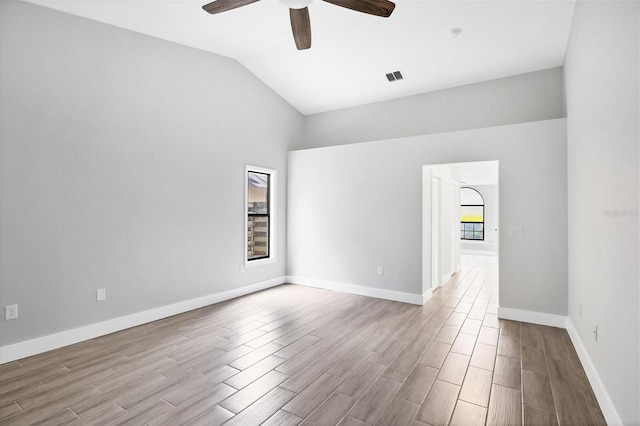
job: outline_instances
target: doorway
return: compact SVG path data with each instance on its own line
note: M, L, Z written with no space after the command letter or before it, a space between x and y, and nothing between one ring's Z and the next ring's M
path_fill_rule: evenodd
M484 161L427 165L423 166L423 268L422 281L423 293L430 293L444 285L457 273L461 271L461 256L465 254L492 256L498 261L499 221L499 161ZM483 217L476 219L480 222L474 228L482 229L482 234L475 233L483 238L470 241L466 239L461 207L461 189L471 187L482 193L486 200Z

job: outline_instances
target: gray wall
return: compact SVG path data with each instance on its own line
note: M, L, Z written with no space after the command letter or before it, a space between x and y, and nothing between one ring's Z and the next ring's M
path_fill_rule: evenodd
M307 116L305 118L304 138L300 140L299 149L429 134L458 130L480 128L564 117L563 105L562 68L546 70L458 87L377 103Z
M295 151L289 154L288 245L288 269L289 275L422 294L422 165L493 160L500 160L500 219L503 227L523 225L523 238L509 238L503 233L500 238L500 306L561 315L567 314L566 124L564 119L357 144ZM542 205L540 209L521 209L535 199ZM376 265L385 266L385 276L376 276Z
M567 98L569 247L569 315L624 424L640 424L639 335L638 311L639 301L639 158L639 48L640 11L638 2L607 2L577 2L566 60L565 77ZM597 324L599 332L597 343L591 333Z
M303 117L238 63L232 60L29 4L0 2L0 285L0 305L19 303L20 319L0 322L0 346L285 275L286 181L287 150L299 137ZM279 210L277 263L239 273L239 265L243 259L244 163L277 169L279 173ZM107 288L107 302L96 303L96 288Z

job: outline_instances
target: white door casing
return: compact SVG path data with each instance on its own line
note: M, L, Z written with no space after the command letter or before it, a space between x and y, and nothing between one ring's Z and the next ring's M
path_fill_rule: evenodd
M441 178L434 175L432 178L432 194L431 192L432 202L431 204L432 208L432 288L434 289L440 286L441 282L440 260L441 232Z

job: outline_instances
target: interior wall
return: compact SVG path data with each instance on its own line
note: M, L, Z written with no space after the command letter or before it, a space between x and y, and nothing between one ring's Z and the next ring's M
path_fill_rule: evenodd
M19 304L19 319L0 322L0 345L5 345L278 277L285 275L287 150L301 135L302 116L236 61L30 4L1 1L0 6L0 238L0 305ZM239 264L244 260L244 173L245 163L278 170L278 225L276 263L239 272ZM107 301L96 303L97 288L107 289Z
M640 360L638 307L640 282L639 263L639 146L640 12L639 2L592 1L577 2L565 65L568 145L569 281L569 316L593 363L623 423L640 424ZM593 333L597 325L598 341Z
M562 68L555 68L452 88L382 102L311 115L305 117L304 136L295 148L302 149L438 133L451 131L489 127L565 117L563 107Z
M505 226L523 226L523 236L519 238L500 235L501 258L500 265L500 306L561 315L567 314L566 153L565 119L538 122L348 145L295 151L289 153L288 275L418 294L422 292L422 244L422 167L426 164L500 160L500 219ZM534 199L543 205L537 209L521 209ZM385 275L376 275L376 266L384 266ZM540 164L545 164L545 174L540 173Z

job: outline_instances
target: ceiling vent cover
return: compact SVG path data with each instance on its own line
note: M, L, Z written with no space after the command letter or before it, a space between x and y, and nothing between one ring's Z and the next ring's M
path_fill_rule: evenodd
M404 79L404 77L400 71L396 71L386 74L386 76L389 82L392 82L402 80Z

